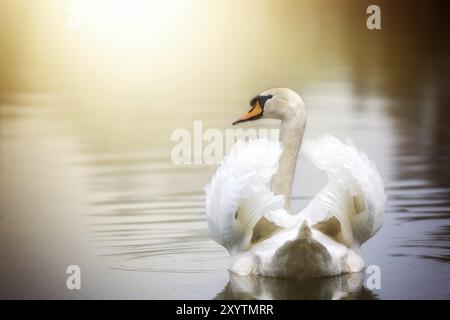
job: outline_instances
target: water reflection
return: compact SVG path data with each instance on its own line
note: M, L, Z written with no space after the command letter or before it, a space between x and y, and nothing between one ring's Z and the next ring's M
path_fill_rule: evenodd
M378 299L378 295L369 290L363 285L364 273L355 273L325 278L301 280L297 279L281 279L258 277L238 276L240 275L230 274L229 281L222 291L217 294L214 299L222 300L245 299L290 299L327 300L331 299L336 300L342 300L365 299L369 300Z

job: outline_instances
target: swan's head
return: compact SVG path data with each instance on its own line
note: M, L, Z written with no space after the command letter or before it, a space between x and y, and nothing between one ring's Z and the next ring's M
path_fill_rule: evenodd
M281 120L292 117L305 117L305 109L303 101L299 94L292 90L287 88L272 88L261 93L254 97L250 102L251 107L249 111L243 114L233 121L233 125L243 122L256 120L263 118L279 119Z

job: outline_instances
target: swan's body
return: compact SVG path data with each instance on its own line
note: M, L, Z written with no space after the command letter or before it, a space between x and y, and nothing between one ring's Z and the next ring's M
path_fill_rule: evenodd
M301 98L290 89L271 89L261 94L252 103L253 108L236 121L240 122L264 116L281 120L280 142L258 139L247 142L239 141L233 147L206 188L206 211L209 229L213 239L226 248L231 256L231 271L241 275L259 275L275 277L321 277L363 270L364 264L360 249L361 245L376 233L381 226L385 200L384 188L376 168L365 155L357 150L351 143L345 144L328 135L318 139L306 141L301 149L316 167L327 172L329 181L304 210L294 216L289 213L291 190L298 155L306 122L306 112ZM255 115L255 109L261 112Z

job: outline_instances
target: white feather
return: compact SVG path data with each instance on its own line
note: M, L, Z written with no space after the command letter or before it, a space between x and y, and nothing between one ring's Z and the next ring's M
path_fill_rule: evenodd
M237 245L243 246L242 241L252 233L254 227L261 217L273 210L283 208L284 202L282 196L274 196L270 189L270 180L277 168L278 161L281 151L279 141L271 141L264 138L245 142L241 140L234 145L217 170L211 181L205 188L206 198L206 214L209 230L213 239L230 251Z
M382 181L376 167L365 154L358 150L350 140L346 145L333 136L327 135L315 140L306 140L302 146L302 151L317 168L326 171L330 180L325 188L320 192L316 196L302 213L308 216L310 224L335 216L341 224L342 236L348 244L359 245L363 243L375 234L383 224L383 215L386 198Z

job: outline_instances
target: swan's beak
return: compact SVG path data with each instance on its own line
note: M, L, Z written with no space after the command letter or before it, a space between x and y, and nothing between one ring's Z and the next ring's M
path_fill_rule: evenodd
M259 119L262 115L263 111L258 100L256 100L256 102L254 106L247 112L243 114L236 119L232 122L232 125L243 122L248 121Z

